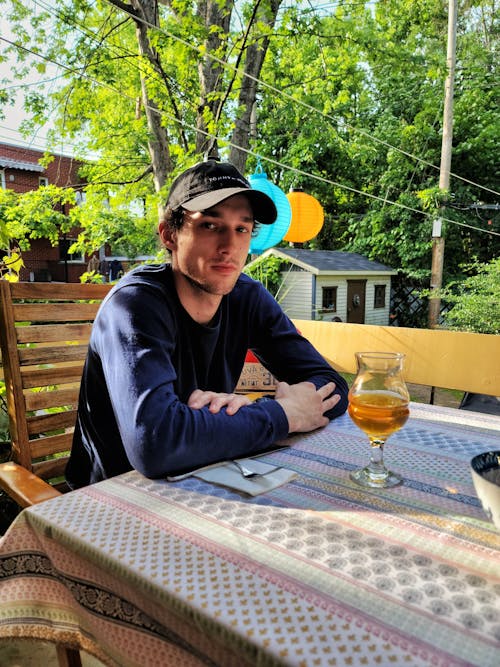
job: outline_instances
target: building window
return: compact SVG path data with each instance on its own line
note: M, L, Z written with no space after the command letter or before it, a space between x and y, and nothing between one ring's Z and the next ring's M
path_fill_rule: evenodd
M322 311L333 312L337 311L337 287L322 287Z
M44 187L48 186L49 182L48 183L48 178L44 177L39 177L39 187Z
M84 255L80 252L73 254L68 252L71 245L78 239L61 238L59 241L60 261L69 262L73 262L84 263Z
M386 285L375 285L374 296L374 308L385 308L386 294Z
M86 200L86 193L83 191L76 191L75 194L75 202L77 206L81 206Z

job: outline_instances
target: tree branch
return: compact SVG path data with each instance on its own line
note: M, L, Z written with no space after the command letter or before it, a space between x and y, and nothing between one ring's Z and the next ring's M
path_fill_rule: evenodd
M138 182L153 172L153 168L150 164L139 176L131 180L109 181L111 180L93 181L93 184L98 185L122 185L136 183Z
M131 4L124 2L120 0L108 0L109 3L119 9L135 17L139 16L138 15L138 14Z

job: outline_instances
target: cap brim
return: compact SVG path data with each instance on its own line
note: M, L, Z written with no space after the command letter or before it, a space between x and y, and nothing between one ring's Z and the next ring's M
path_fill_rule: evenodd
M256 222L264 224L270 224L274 223L277 217L277 209L272 199L267 195L261 191L241 187L243 188L224 188L205 193L194 198L182 204L183 209L193 212L206 210L218 204L231 196L238 194L243 194L249 199Z

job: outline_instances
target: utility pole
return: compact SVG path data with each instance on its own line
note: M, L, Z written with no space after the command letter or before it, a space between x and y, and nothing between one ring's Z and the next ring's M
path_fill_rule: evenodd
M440 190L449 190L453 131L453 105L456 52L457 12L457 0L449 0L448 19L447 62L447 76L445 84L442 143L439 186ZM432 238L432 257L429 312L429 328L436 328L439 324L440 304L441 300L439 294L442 284L442 279L444 255L444 239L441 232L441 219L437 218L433 223Z

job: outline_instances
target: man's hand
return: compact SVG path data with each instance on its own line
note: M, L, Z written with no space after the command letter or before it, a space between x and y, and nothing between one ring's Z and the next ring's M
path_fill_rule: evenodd
M327 425L330 420L323 415L338 403L340 396L331 394L335 389L335 384L330 382L317 389L313 383L306 382L290 385L285 382L279 382L276 391L276 399L285 411L289 425L289 433L298 432L308 432Z
M219 412L222 408L226 406L226 414L233 415L243 406L251 404L253 402L244 395L234 394L219 393L211 391L204 391L197 389L190 396L187 404L189 408L200 409L208 405L210 412L215 413Z

